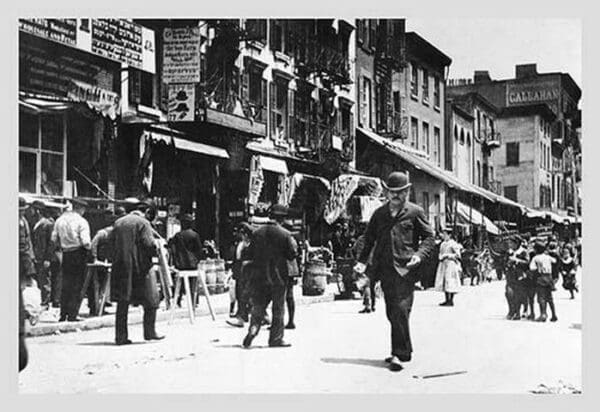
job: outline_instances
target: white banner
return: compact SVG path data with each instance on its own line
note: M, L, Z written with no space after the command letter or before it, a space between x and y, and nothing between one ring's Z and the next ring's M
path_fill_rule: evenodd
M324 216L326 223L330 225L334 223L346 209L346 203L357 188L359 183L360 177L355 175L341 175L332 182L330 197L325 207Z
M168 84L173 83L196 83L200 82L200 44L201 40L199 27L191 27L189 28L165 28L163 34L164 43L163 54L163 82Z

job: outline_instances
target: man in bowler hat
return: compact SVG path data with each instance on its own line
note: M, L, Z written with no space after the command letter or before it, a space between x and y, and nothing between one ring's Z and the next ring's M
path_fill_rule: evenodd
M386 307L386 313L391 326L391 356L385 359L392 371L402 370L402 362L411 361L412 347L409 330L409 317L413 302L414 284L418 279L417 270L419 265L430 256L434 245L434 232L429 225L423 209L407 200L409 189L411 185L406 174L401 172L393 172L389 176L385 185L387 192L387 202L376 210L369 221L365 235L365 244L355 266L355 272L364 273L369 255L374 247L372 260L375 271L379 273Z
M251 273L250 284L252 305L250 326L247 335L243 341L243 347L248 348L258 333L265 315L265 310L270 299L272 301L272 320L269 339L269 347L287 347L291 345L283 340L284 332L284 319L286 295L286 289L289 282L288 261L296 258L297 250L297 245L290 232L281 226L287 214L287 207L280 205L273 205L269 213L271 221L255 230L252 235L249 247L248 256L253 262L254 269Z
M143 306L144 310L143 321L144 340L161 340L165 336L158 335L155 329L156 313L159 303L158 287L156 279L150 271L152 264L152 258L156 252L156 248L153 236L153 230L144 213L152 205L147 201L138 203L130 213L120 218L114 223L114 227L110 236L113 253L112 276L114 291L113 297L117 302L115 344L124 345L133 343L128 338L128 330L127 319L130 304Z

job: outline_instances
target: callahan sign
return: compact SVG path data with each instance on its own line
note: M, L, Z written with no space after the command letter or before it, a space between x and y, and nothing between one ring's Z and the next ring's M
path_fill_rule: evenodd
M509 92L508 99L509 104L515 104L530 103L543 102L551 100L557 100L559 97L559 91L555 89L551 90L545 89L540 90L531 90L515 91Z

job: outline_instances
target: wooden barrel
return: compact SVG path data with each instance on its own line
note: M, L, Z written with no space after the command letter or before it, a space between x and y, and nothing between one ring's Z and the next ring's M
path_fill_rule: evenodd
M207 259L205 264L206 280L208 290L211 295L216 293L216 280L217 282L216 274L217 276L216 270L215 259Z
M225 260L221 259L217 259L215 262L216 285L215 294L221 294L225 292L225 284L227 276L227 272L225 268Z
M325 263L321 262L306 262L302 285L303 295L310 296L322 295L325 291L330 272Z

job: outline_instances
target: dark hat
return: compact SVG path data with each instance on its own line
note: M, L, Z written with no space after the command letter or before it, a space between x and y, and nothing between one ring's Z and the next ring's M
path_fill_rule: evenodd
M192 214L187 213L180 215L180 220L183 222L193 222L194 220L194 216L193 218Z
M146 198L138 202L138 207L143 207L156 208L156 205L154 201L150 198Z
M19 210L22 211L28 208L28 204L25 198L21 197L19 197Z
M537 252L543 252L546 248L546 243L539 239L537 240L536 240L533 246L534 250Z
M37 209L42 209L46 208L46 207L45 203L39 200L35 200L32 204L32 208L33 207Z
M288 208L285 206L278 204L274 204L269 210L269 215L272 216L287 216L288 212Z
M115 216L118 217L124 216L126 213L126 211L124 207L122 206L116 206L114 212Z
M78 206L87 207L88 205L88 204L85 200L78 198L74 198L70 200L73 205L74 206Z
M390 191L400 191L406 189L412 185L409 181L408 177L405 173L401 172L393 172L388 176L387 182L383 183L385 188Z

